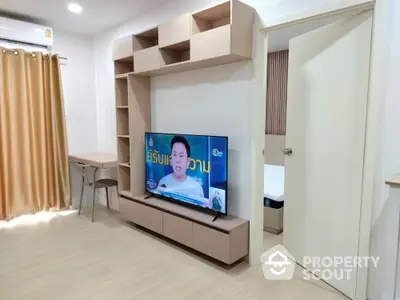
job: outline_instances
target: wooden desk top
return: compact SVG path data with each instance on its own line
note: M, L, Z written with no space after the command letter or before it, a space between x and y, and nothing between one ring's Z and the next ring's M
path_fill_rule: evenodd
M78 163L78 162L90 165L94 167L101 168L110 168L118 166L117 155L108 153L96 152L92 152L94 153L89 153L73 155L69 155L69 161L72 162Z
M399 188L400 186L400 174L396 174L390 179L385 181L385 185L386 184L392 187L396 187Z

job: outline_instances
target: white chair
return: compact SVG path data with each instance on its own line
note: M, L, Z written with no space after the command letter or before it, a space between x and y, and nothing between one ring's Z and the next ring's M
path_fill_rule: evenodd
M92 216L92 222L94 222L95 199L95 195L96 189L103 188L105 188L106 194L107 204L107 208L109 208L109 193L108 188L115 186L118 191L118 181L114 179L107 178L96 180L93 186L93 182L90 182L86 174L86 168L89 168L93 166L81 163L76 163L81 172L82 178L82 182L80 200L79 210L78 214L80 215L82 206L84 187L89 186L93 187L93 193ZM94 172L98 171L97 170L96 167Z

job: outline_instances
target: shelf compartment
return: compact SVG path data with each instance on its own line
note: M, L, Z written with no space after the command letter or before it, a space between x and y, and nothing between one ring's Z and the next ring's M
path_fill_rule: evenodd
M121 138L117 140L117 148L118 162L121 163L129 163L130 165L130 140L128 139Z
M118 39L113 42L112 57L114 61L120 60L124 60L125 59L133 56L133 39L132 35L129 35Z
M154 47L149 48L138 51L134 53L134 61L136 66L136 70L137 72L141 72L153 70L158 69L160 68L162 64L161 65L162 60L160 50L158 46L154 46Z
M114 61L114 74L117 75L124 75L127 73L133 72L134 70L134 65L133 54L132 56Z
M120 191L129 190L130 190L130 183L131 181L130 170L131 172L130 168L129 168L118 166L118 186Z
M220 27L231 24L231 3L232 2L228 1L223 3L206 9L193 14L192 17L192 34L196 34L214 29Z
M158 45L158 27L154 28L146 31L139 34L133 35L133 52L139 51L145 49L153 47Z
M168 47L168 46L181 43L190 40L191 32L191 22L192 18L190 14L185 14L174 19L168 22L162 23L164 24L159 25L159 47L162 48Z
M206 59L224 56L232 54L231 47L231 25L227 25L225 26L219 27L213 30L209 31L202 32L191 37L190 46L190 56L192 61L206 60Z
M127 78L119 78L115 80L115 86L116 102L116 106L128 106L128 91Z
M190 52L189 43L181 44L183 43L181 43L178 48L166 48L160 49L161 53L162 61L162 65L166 65L165 66L169 65L183 62L191 60L190 59Z
M120 135L129 135L129 110L117 110L117 115L116 119L117 123L117 134Z

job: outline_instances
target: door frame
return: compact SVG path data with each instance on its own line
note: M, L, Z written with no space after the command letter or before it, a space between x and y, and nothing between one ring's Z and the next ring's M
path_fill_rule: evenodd
M369 83L367 105L367 116L365 134L364 163L363 169L361 206L360 217L359 241L358 256L369 256L372 208L374 193L373 185L376 167L377 147L377 133L379 129L379 115L375 109L379 106L382 97L379 84L375 83L380 80L373 70L379 70L378 64L382 56L377 40L374 36L376 35L377 31L375 24L375 10L374 15L372 34L370 65ZM258 105L252 107L253 112L263 112L264 118L263 117L264 126L258 129L257 138L265 134L265 117L266 105L265 96L267 92L266 84L267 74L267 70L266 65L268 53L268 32L274 30L324 18L331 16L338 16L368 9L374 10L375 4L375 0L343 0L343 1L321 6L314 9L272 20L264 24L258 35L263 41L256 42L262 50L261 55L257 50L254 60L254 65L257 65L256 74L258 80L263 80L262 85L258 85L256 98ZM264 139L257 139L253 140L252 150L255 155L253 158L253 166L256 171L256 182L253 182L253 195L258 195L263 189L263 173L256 167L260 162L258 149L264 149L265 145ZM367 298L368 268L358 268L357 273L356 293L355 300L364 300Z

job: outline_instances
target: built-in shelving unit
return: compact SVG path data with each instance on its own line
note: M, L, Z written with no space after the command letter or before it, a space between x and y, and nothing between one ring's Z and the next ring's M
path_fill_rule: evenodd
M135 33L119 39L114 42L113 53L115 76L117 144L118 152L120 191L124 191L129 195L139 195L145 193L145 149L144 132L151 131L150 88L149 77L209 67L251 59L254 15L254 9L236 0L231 0L191 13L187 13L154 27L139 33Z
M134 33L115 41L113 49L113 56L115 75L116 117L116 127L118 158L118 173L120 204L120 213L130 220L140 223L138 220L147 214L138 211L146 211L152 215L160 215L161 212L148 209L136 197L145 193L145 132L151 131L151 121L150 76L155 76L198 69L252 59L254 9L236 0L231 0L193 13L188 13L140 33ZM214 236L215 232L206 233L207 230L196 225L200 221L196 219L194 222L186 222L189 239L203 235ZM231 238L229 233L220 236L226 243L219 248L230 249ZM236 257L221 256L221 261L232 262ZM248 245L243 242L244 247L237 257L247 253ZM132 205L121 197L137 201L141 205ZM218 256L201 249L199 242L198 250L214 257ZM197 235L190 236L195 227L202 232ZM130 218L130 213L138 213L137 218ZM171 216L165 214L166 222L171 221ZM176 225L185 223L178 218ZM164 224L163 230L168 231L168 224ZM247 229L246 225L242 225L243 234ZM245 234L243 240L247 240Z

